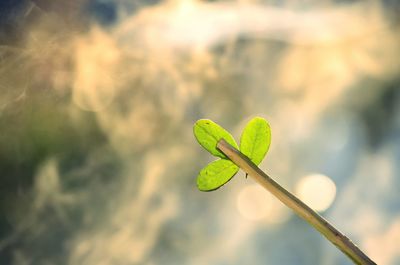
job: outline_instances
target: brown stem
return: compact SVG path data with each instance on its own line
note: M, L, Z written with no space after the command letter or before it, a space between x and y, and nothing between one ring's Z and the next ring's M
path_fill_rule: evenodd
M256 180L261 185L269 191L287 206L293 210L298 215L310 224L336 246L340 250L345 254L356 264L367 264L369 265L376 264L353 243L348 238L335 228L322 217L299 199L281 186L259 168L244 155L228 143L223 138L217 143L217 148L223 152L226 156L244 171Z

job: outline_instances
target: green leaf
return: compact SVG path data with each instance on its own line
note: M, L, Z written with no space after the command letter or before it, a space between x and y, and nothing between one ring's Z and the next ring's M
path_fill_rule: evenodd
M201 119L196 122L193 129L194 134L199 144L202 146L213 155L222 158L227 158L223 153L216 148L219 140L224 139L233 146L238 149L238 147L232 135L220 126L212 121L207 119Z
M254 164L259 165L265 156L269 148L271 140L271 132L270 127L268 123L264 118L256 117L251 120L246 126L241 136L240 145L240 151L250 159Z
M199 174L197 180L197 186L199 190L204 191L211 191L217 189L229 181L238 171L239 167L235 165L232 161L224 159L220 159L212 162L202 169Z

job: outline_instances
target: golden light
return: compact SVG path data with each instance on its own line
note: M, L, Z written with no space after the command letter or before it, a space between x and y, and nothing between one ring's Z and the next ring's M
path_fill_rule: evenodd
M324 175L320 174L312 174L302 178L297 184L295 190L296 195L304 202L313 209L317 211L324 211L330 207L335 198L336 194L336 186L334 182L328 177Z
M75 79L73 83L73 100L75 104L83 110L92 111L98 111L103 110L108 107L114 98L116 84L118 80L115 78L116 74L116 69L120 56L119 51L113 39L99 28L94 28L88 37L81 37L76 40L75 65Z
M240 191L237 200L237 207L240 214L246 219L255 221L259 221L261 220L271 224L281 223L287 220L289 216L289 210L280 202L275 198L267 191L263 188L257 184L253 184L245 187Z

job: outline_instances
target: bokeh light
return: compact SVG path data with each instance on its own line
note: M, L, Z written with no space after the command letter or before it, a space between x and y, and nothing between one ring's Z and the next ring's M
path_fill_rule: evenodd
M286 221L290 215L289 212L281 202L262 187L257 184L251 184L253 185L248 185L241 189L238 195L237 200L237 208L241 215L245 218L249 220L257 221L261 221L261 219L264 223L275 224L280 223Z
M336 192L336 186L332 180L328 177L324 175L320 174L312 174L304 177L296 184L295 191L296 195L304 202L313 209L317 211L324 211L330 207L333 202L335 198Z

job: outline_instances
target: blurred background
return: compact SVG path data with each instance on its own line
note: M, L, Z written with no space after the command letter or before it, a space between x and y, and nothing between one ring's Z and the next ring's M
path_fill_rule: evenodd
M196 119L209 118L222 125L238 139L246 122L254 116L266 117L272 127L272 145L260 167L286 188L296 194L348 236L378 264L389 265L400 264L400 123L400 5L398 1L290 0L197 1L119 0L1 0L0 5L0 265L28 265L227 264L352 264L345 256L307 224L241 172L226 185L214 192L204 193L196 189L196 174L213 158L198 145L191 131Z

